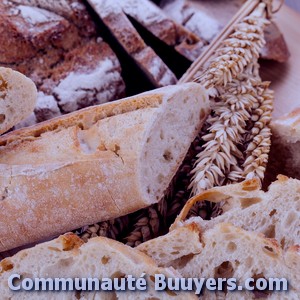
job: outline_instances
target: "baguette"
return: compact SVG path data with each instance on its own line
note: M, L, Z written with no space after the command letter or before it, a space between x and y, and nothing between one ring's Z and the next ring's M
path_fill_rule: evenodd
M45 239L88 225L125 215L158 202L163 196L186 154L192 142L200 130L210 109L206 92L199 84L191 83L183 85L172 86L149 92L127 99L85 109L29 128L16 131L0 138L0 252Z
M36 88L34 84L31 80L20 73L7 68L0 67L0 134L4 133L10 129L15 125L21 121L26 118L33 112L37 99L37 92Z
M267 237L276 239L285 250L296 244L300 244L300 200L299 196L300 190L300 181L282 176L278 176L278 180L271 185L268 192L263 192L257 179L247 181L237 184L214 188L197 196L189 201L175 222L172 226L173 229L184 224L197 223L204 231L209 229L220 223L229 222L236 226L241 227L246 230L255 231L263 234ZM204 220L200 217L185 218L189 209L195 202L202 200L210 201L219 204L224 213L210 220Z
M164 237L152 240L138 246L137 248L154 259L160 267L172 266L185 278L195 277L198 278L237 278L238 284L242 285L247 278L287 278L290 290L263 295L269 299L297 299L300 291L299 287L300 273L299 269L300 257L299 246L293 246L284 251L282 249L274 239L269 239L258 233L243 230L228 223L220 223L203 232L198 229L198 242L192 238L192 248L188 255L186 244L188 237L193 237L197 228L196 224L186 227L185 232L186 238L182 239L182 233L179 228L172 231ZM255 299L258 294L244 290L243 292L236 291L231 293L223 291L214 293L205 291L202 299ZM169 239L170 235L178 241L176 247L169 247ZM198 248L200 251L196 254L192 249Z
M135 249L133 249L118 242L102 237L97 237L89 240L86 244L74 234L67 234L49 242L44 243L20 252L13 257L5 259L0 262L0 283L1 299L32 299L66 299L145 299L178 299L183 299L182 293L178 293L158 292L154 290L154 285L151 279L156 274L164 274L167 278L180 277L180 274L173 269L169 268L159 268L152 259ZM95 278L99 279L108 278L123 278L128 275L131 275L137 279L144 273L146 273L147 287L147 291L120 291L108 292L98 291L88 292L84 291L72 292L54 292L50 291L44 292L25 291L13 292L8 288L8 278L13 274L18 274L28 278ZM197 299L191 291L190 293L184 293L184 299Z

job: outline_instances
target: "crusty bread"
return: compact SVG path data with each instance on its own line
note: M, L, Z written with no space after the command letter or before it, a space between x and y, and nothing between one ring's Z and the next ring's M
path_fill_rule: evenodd
M1 45L0 52L0 64L21 72L33 80L37 86L39 93L38 101L32 116L19 124L17 128L50 119L57 116L89 106L100 104L124 97L125 85L121 75L121 68L119 60L108 44L104 42L97 31L94 23L87 9L81 0L61 0L55 1L33 0L0 1L0 41Z
M273 181L276 174L282 174L291 177L295 178L300 179L300 151L299 153L300 145L300 108L297 108L290 113L279 118L274 120L271 124L272 134L272 144L270 154L270 159L266 173L266 185Z
M268 192L263 192L260 188L259 182L256 179L237 184L214 188L197 196L189 201L173 225L174 228L183 224L196 223L204 230L214 227L217 224L224 222L229 222L246 230L255 231L263 234L269 238L274 238L286 249L296 244L300 244L300 181L295 179L289 179L284 176L279 176L277 181L270 186ZM185 220L189 209L197 200L199 201L204 200L218 203L223 211L222 214L210 220L204 220L200 217L195 217Z
M155 36L166 44L174 48L179 53L191 61L193 61L197 59L203 51L205 43L200 38L180 24L175 22L172 18L168 17L159 7L149 0L119 0L118 3L126 14L135 20Z
M122 7L117 1L111 0L87 0L90 4L122 47L135 61L140 68L147 76L154 86L159 87L177 83L176 77L173 73L155 52L148 46L146 44L123 11Z
M166 292L156 292L151 278L156 274L164 274L167 278L180 277L180 274L171 268L159 268L154 261L139 251L112 240L105 238L99 237L91 239L85 244L75 234L67 234L52 241L38 245L33 248L22 251L10 258L5 259L0 262L0 283L1 299L66 299L155 299L183 299L183 295L179 292L170 294ZM75 292L21 292L15 293L9 290L7 283L9 277L13 274L19 274L27 278L96 278L100 279L105 278L122 278L127 275L131 275L138 279L144 273L146 273L145 280L146 278L148 288L146 291L106 292L101 291L87 292L81 291ZM197 299L192 292L183 294L185 299Z
M26 118L32 113L36 103L37 99L37 91L35 86L33 82L28 78L20 73L7 68L0 67L0 134L6 132L16 124Z
M244 230L227 223L220 223L207 230L202 233L198 230L198 241L192 238L195 234L196 230L195 223L193 226L185 227L186 238L182 239L182 229L176 228L165 236L140 245L138 249L156 260L159 266L172 266L185 278L195 277L200 278L236 278L241 286L247 278L286 278L289 283L289 292L272 293L267 299L299 299L292 297L296 297L300 291L298 283L300 279L299 262L300 264L299 246L293 246L284 251L282 249L274 239L269 239L260 234ZM254 299L255 295L251 292L234 292L230 293L218 292L216 294L206 291L204 294L204 299ZM168 246L169 240L176 239L177 234L177 242L176 248ZM190 236L192 247L186 241ZM197 248L201 250L197 254L192 250ZM174 255L175 250L181 252Z
M163 196L209 112L209 103L206 92L199 84L191 83L183 85L172 86L149 92L127 99L89 108L25 129L14 132L0 138L0 252L28 243L51 237L83 226L118 217L148 206L159 201Z
M211 42L231 20L246 1L242 0L205 1L185 0L162 0L161 3L162 8L167 15L172 18L178 23L183 25L188 31L193 33L204 41ZM283 35L273 19L270 24L271 25L266 26L264 33L266 43L261 52L261 56L263 59L274 60L280 62L286 62L290 56L289 50Z

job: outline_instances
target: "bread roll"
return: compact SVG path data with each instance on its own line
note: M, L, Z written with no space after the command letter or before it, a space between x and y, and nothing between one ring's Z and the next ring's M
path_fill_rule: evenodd
M139 251L112 240L102 237L98 237L91 239L85 244L75 235L69 233L54 240L20 252L14 256L1 261L0 264L0 283L1 299L36 299L41 300L54 299L77 299L81 300L96 299L183 299L182 293L178 292L159 292L155 291L152 279L157 274L164 274L167 278L180 277L180 274L171 268L159 268L153 260ZM145 273L144 277L147 281L147 291L116 291L112 292L98 291L59 292L47 291L24 291L14 292L8 289L8 278L13 274L18 274L23 276L23 278L49 278L53 279L58 278L96 278L100 280L104 278L123 278L128 275L132 275L136 279L140 278L143 273ZM184 292L184 299L197 299L192 292L188 293Z
M21 121L29 116L33 111L36 103L37 97L37 92L36 88L34 84L31 80L20 73L7 68L0 67L0 134L5 132Z
M209 102L205 91L199 84L191 83L183 85L167 87L149 92L127 99L89 108L58 118L46 122L27 129L16 131L0 138L0 252L55 236L80 227L128 214L157 202L161 199L184 158L192 142L198 133L209 111Z

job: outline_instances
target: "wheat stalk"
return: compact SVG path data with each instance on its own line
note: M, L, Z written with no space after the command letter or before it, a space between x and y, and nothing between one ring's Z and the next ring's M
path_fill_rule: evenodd
M268 161L268 155L270 151L271 143L271 130L269 126L271 119L271 115L273 108L274 92L268 89L268 85L264 85L266 86L262 86L262 91L259 100L260 100L259 107L253 111L252 119L255 123L249 135L246 137L245 142L250 142L246 150L246 159L243 165L244 169L243 177L250 179L255 177L258 178L263 179L266 168Z
M208 132L202 137L205 144L202 151L197 156L197 161L192 172L193 177L189 187L194 195L212 187L240 181L245 178L257 177L262 179L267 161L270 147L270 131L266 126L271 118L272 104L270 98L270 92L266 92L269 83L262 83L259 74L258 56L265 43L263 29L269 23L261 9L265 6L260 6L257 10L235 27L234 32L223 42L222 46L217 52L217 56L211 61L207 70L195 80L209 89L211 97L215 99L213 103L213 113L207 120L209 127ZM249 144L246 150L246 159L240 148L245 142L246 137ZM250 136L247 132L247 128L250 121L256 121ZM263 98L269 99L266 103Z
M216 56L210 63L206 72L195 80L201 83L207 88L210 88L219 85L225 85L240 74L246 66L259 58L260 52L265 44L264 31L265 26L270 23L266 18L262 17L264 15L265 5L260 5L251 15L247 17L241 22L235 26L232 34L222 43L222 47L217 51Z

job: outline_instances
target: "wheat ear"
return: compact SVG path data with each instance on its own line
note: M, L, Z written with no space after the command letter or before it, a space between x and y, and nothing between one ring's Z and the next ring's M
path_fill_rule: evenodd
M238 74L242 73L246 66L259 58L260 52L265 43L264 34L264 27L269 24L269 21L263 17L265 9L265 4L260 4L256 10L251 15L247 17L240 23L235 26L233 32L223 43L221 48L217 51L217 55L210 63L206 71L196 80L202 83L207 89L218 85L225 85L233 79L237 77Z
M250 179L255 177L263 180L266 168L268 161L268 156L270 151L271 143L271 132L270 125L273 108L274 93L268 87L268 85L262 86L262 90L261 94L259 98L259 107L254 110L252 116L252 120L254 124L249 135L246 136L245 143L249 143L246 150L246 160L243 165L244 169L243 178Z
M258 58L261 49L265 43L263 29L269 22L264 16L265 5L262 4L249 16L236 26L233 33L224 42L222 46L217 52L217 56L211 62L207 70L196 80L209 89L212 97L213 112L207 121L209 126L208 131L202 138L205 143L202 151L198 154L195 166L192 172L193 176L190 186L193 195L212 187L240 181L245 178L257 176L262 179L264 172L270 147L270 131L265 125L269 122L271 116L270 101L266 103L261 99L270 98L270 92L265 96L268 83L262 83L259 74ZM256 120L256 122L252 129L252 135L247 134L248 124ZM241 150L247 136L249 145L246 150L246 156ZM258 126L264 126L258 130Z

